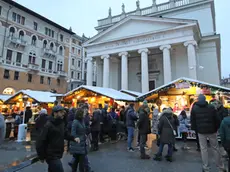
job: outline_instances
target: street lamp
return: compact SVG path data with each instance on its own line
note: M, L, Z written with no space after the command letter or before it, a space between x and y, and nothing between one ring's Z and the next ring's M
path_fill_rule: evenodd
M25 115L26 107L28 99L28 96L26 95L24 95L22 99L23 99L24 106L23 119L23 123L19 125L18 130L18 137L17 142L22 142L26 140L27 128L27 124L25 124Z

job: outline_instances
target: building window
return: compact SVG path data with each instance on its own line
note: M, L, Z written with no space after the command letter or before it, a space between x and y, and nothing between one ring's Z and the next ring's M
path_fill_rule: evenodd
M49 36L53 38L54 38L54 31L46 27L45 28L45 35Z
M35 21L34 23L34 30L36 30L37 32L38 25Z
M57 78L57 85L60 86L60 82L61 83L59 78L58 80Z
M28 74L28 82L32 82L32 74Z
M63 47L61 45L59 48L59 55L63 55Z
M57 66L57 71L62 71L63 65L62 61L58 61Z
M47 46L47 40L44 40L43 43L43 48L46 48Z
M52 29L52 38L54 38L54 31Z
M16 21L16 19L17 15L14 11L12 14L12 19L15 23Z
M80 69L81 65L81 61L78 61L78 66Z
M71 86L71 90L73 90L74 85L72 83Z
M53 63L52 61L49 61L49 64L48 69L52 71Z
M8 49L7 51L6 58L6 62L7 64L11 64L13 51Z
M87 68L87 63L85 63L85 71Z
M78 55L82 54L81 53L81 50L79 48L78 50Z
M77 79L80 80L80 73L77 73Z
M19 78L19 73L20 72L16 71L14 73L14 80L18 80Z
M35 35L33 37L32 35L32 40L31 45L36 46L36 43L37 39Z
M61 33L60 35L60 41L63 42L64 38L64 37Z
M44 76L40 76L40 84L44 84Z
M23 40L24 36L24 32L21 30L19 33L19 39L22 40Z
M0 15L2 15L2 6L0 6Z
M74 66L75 61L76 60L72 59L72 65Z
M71 78L74 78L74 71L71 71Z
M21 24L24 25L25 23L25 17L21 17Z
M15 28L13 27L10 28L9 36L12 38L14 36L15 32Z
M25 24L25 17L22 16L14 12L12 14L12 19L13 21L23 25Z
M47 79L47 84L50 85L51 85L51 78L49 76Z
M50 45L50 49L53 50L54 46L54 45L51 41Z
M30 51L29 58L29 64L35 64L36 62L36 54L31 52Z
M72 43L75 44L76 44L76 40L74 39L72 39Z
M10 79L10 71L5 69L4 71L4 75L3 78L6 79Z
M22 57L22 53L18 52L17 51L16 61L16 65L19 66L21 65Z
M42 59L42 69L45 69L46 67L46 60L44 59Z

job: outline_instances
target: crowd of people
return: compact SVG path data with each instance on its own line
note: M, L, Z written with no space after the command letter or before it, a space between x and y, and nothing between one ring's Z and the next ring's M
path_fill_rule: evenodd
M133 142L136 129L138 129L137 144L140 149L140 159L150 159L150 155L146 154L148 136L151 132L152 126L157 126L156 137L158 149L152 160L161 161L164 147L166 144L169 148L165 159L170 162L174 161L173 154L177 150L175 144L179 129L182 136L183 143L182 150L188 150L187 141L188 131L190 128L196 132L197 139L197 150L201 152L203 167L203 172L210 171L207 139L208 139L214 153L216 160L216 164L220 172L225 172L225 170L218 142L217 133L219 133L221 138L221 143L229 157L230 153L230 117L227 110L223 106L220 101L214 99L208 103L204 95L199 95L197 101L192 105L190 119L187 116L186 112L182 110L179 116L175 115L171 107L164 108L161 114L157 117L157 120L152 120L152 125L149 117L150 109L146 100L142 104L136 111L133 102L118 109L111 107L109 113L107 103L103 107L100 103L97 108L89 115L89 104L82 104L77 108L72 108L68 109L58 105L54 107L51 115L48 115L46 110L42 109L35 121L35 126L37 133L36 149L39 158L42 162L46 161L49 172L64 172L61 160L64 150L64 140L68 140L68 152L73 156L72 160L68 163L73 172L76 172L78 168L80 172L92 172L88 156L89 149L95 151L99 151L99 142L103 143L106 140L114 144L117 140L119 129L122 128L125 135L127 135L127 148L129 152L134 152ZM228 170L230 163L228 159ZM152 107L152 112L155 107ZM152 119L156 118L153 115Z

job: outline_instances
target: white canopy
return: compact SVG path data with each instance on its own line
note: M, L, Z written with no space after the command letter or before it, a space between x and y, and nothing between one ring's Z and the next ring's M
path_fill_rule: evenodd
M126 94L137 96L136 97L143 95L142 94L142 93L134 91L132 91L123 89L119 91Z
M35 100L40 103L50 103L55 101L56 99L55 97L51 97L55 95L56 94L46 91L42 91L26 90L21 90L19 91L12 96L10 97L5 101L6 103L16 96L20 94L22 94L26 95L31 98Z
M83 85L65 94L65 96L69 96L67 95L71 94L76 91L83 89L94 92L95 93L100 94L107 97L111 98L115 100L128 101L136 101L136 98L132 96L121 92L111 88L104 88L102 87L88 86Z
M4 101L8 99L11 95L0 95L0 100L4 102Z

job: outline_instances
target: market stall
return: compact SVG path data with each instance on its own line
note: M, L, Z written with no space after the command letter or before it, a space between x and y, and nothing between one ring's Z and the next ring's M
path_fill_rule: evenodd
M9 108L5 105L4 104L5 100L6 100L11 96L9 95L0 95L0 113L4 114L7 113L8 109Z
M83 85L71 91L64 95L63 100L63 102L69 104L71 101L71 106L73 107L77 107L82 103L88 103L90 106L90 112L91 112L96 108L98 108L98 105L101 104L104 106L104 104L108 104L110 106L125 105L125 102L135 102L136 98L132 96L113 89L111 88L107 88L91 86L85 86Z
M162 112L162 109L165 108L171 107L172 108L174 113L179 116L180 112L183 110L187 111L186 112L188 117L190 118L190 113L191 105L196 101L197 97L200 93L205 95L208 102L214 98L218 99L219 100L225 105L226 105L226 94L230 94L230 89L221 86L215 85L200 81L183 77L173 81L169 83L144 94L138 97L138 101L148 100L148 102L151 102L156 105L156 108L153 113L158 113ZM195 132L189 129L188 138L193 139L195 139ZM181 138L180 132L179 134L179 138ZM159 114L155 114L155 116L157 115Z

